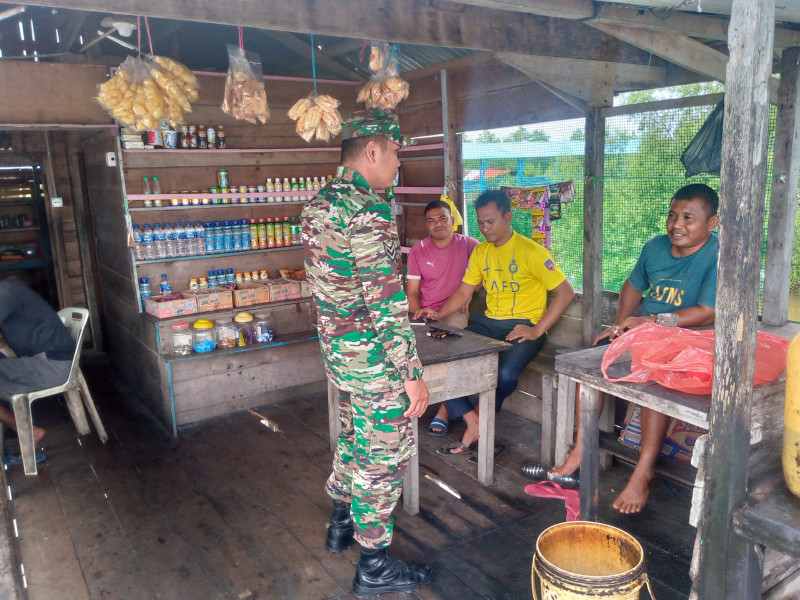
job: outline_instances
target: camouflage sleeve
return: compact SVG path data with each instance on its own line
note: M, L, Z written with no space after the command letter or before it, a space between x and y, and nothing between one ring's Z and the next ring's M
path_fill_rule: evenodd
M371 316L377 340L403 380L422 378L423 370L416 349L415 336L408 320L408 304L397 268L400 248L389 206L385 204L375 204L355 214L350 224L350 244L362 286L362 295Z

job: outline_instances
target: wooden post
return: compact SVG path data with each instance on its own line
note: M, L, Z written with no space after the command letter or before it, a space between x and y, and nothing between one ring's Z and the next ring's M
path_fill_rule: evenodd
M464 198L460 191L461 174L459 164L459 142L454 119L455 113L455 98L453 80L453 74L446 69L440 69L441 91L443 139L445 144L444 155L444 175L446 184L448 177L456 184L452 188L456 197L451 198L460 211L466 222L466 208L464 204ZM462 225L462 233L464 229Z
M754 547L731 530L731 510L745 502L746 494L758 305L768 138L769 106L768 82L771 72L775 0L734 0L728 42L730 53L727 74L720 193L720 243L715 328L716 332L714 382L709 420L709 446L706 461L704 508L701 520L700 580L696 582L698 598L738 599L760 597L760 571L753 557Z
M778 96L778 107L774 153L773 180L770 202L765 275L763 294L763 323L779 326L788 322L789 276L792 255L800 162L800 103L798 99L800 92L800 47L785 49L782 55L782 68Z
M614 73L605 73L605 69L600 69L593 83L589 109L586 116L585 147L584 218L583 254L584 258L583 265L582 328L584 345L589 346L600 330L602 311L602 265L603 243L603 187L605 139L605 118L602 113L603 107L611 106L613 99Z
M52 198L57 196L55 177L49 134L45 131L44 136L46 151L44 168L47 190L45 201L45 210L47 217L54 268L59 304L61 308L72 306L72 297L67 279L66 255L62 230L63 224L60 212L64 209L52 208Z

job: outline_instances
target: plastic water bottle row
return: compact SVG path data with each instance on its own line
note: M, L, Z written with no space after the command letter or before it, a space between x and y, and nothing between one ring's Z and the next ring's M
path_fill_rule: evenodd
M136 260L148 260L224 253L251 250L250 224L245 220L221 221L207 222L196 221L193 226L190 220L184 224L165 222L163 228L161 223L138 225L133 225L134 251Z

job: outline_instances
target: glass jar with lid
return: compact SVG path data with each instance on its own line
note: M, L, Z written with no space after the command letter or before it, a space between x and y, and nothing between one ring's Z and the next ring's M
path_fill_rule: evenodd
M177 321L170 325L171 332L172 354L182 356L189 355L192 351L193 340L189 322L185 321Z
M221 348L230 349L236 347L238 332L232 321L230 316L219 317L216 322L216 336L218 344Z
M200 319L193 324L193 349L197 352L210 352L216 349L216 343L214 335L214 325L209 319Z
M274 328L272 324L272 319L270 313L266 312L260 312L255 315L254 323L256 335L256 343L264 343L272 341L274 336Z
M256 332L253 315L247 312L239 312L234 319L238 333L238 346L243 347L257 343L256 340Z

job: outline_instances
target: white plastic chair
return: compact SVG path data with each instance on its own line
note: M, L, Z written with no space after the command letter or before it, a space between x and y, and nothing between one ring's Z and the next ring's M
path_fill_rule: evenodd
M62 385L32 392L12 395L0 395L1 399L12 402L25 475L37 475L31 408L31 404L37 399L63 393L72 418L79 433L83 436L91 432L89 427L81 400L81 395L102 443L106 442L108 437L98 414L84 377L80 369L79 364L83 336L90 312L83 308L63 308L58 314L76 344L68 380Z

